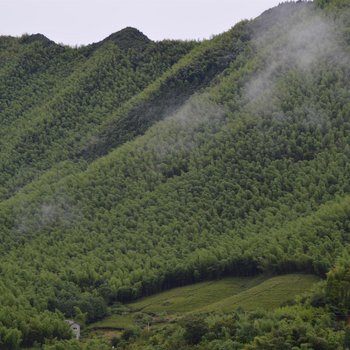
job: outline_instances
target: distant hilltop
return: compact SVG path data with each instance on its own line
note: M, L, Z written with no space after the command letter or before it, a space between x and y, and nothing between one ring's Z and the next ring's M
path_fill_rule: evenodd
M104 39L98 42L90 44L84 46L96 48L102 45L107 42L113 42L118 45L121 49L142 48L146 45L152 41L149 38L136 28L131 27L127 27L110 35ZM59 45L42 34L38 33L36 34L24 34L18 39L23 43L27 43L38 42L46 46L49 45ZM14 38L9 36L8 36L8 38Z

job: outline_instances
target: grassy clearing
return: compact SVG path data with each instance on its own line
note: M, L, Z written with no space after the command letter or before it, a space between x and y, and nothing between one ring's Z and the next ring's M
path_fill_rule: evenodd
M144 298L128 305L133 308L132 309L144 312L158 313L162 312L169 313L179 313L192 312L213 303L249 289L263 282L267 278L263 276L259 276L257 277L234 277L226 278L221 280L205 282L177 288Z
M290 274L270 278L257 285L247 290L242 291L229 297L213 303L202 308L200 311L220 311L227 312L232 311L238 307L241 307L247 310L252 310L260 308L267 309L273 309L288 301L293 299L295 296L304 292L311 288L313 284L320 280L318 277L312 275Z
M132 327L137 324L141 324L145 325L149 322L153 324L160 324L168 322L187 313L194 312L207 312L216 311L229 312L239 307L249 310L261 308L268 309L272 309L281 305L281 304L310 289L313 284L320 280L318 277L312 275L298 274L290 274L270 278L262 275L253 277L231 277L216 281L205 282L177 288L148 297L143 298L135 302L128 304L121 314L114 314L101 321L94 324L90 325L89 329L114 329L119 330Z
M120 330L132 327L134 324L134 318L132 313L129 314L113 315L112 315L102 320L91 325L89 328L94 328L96 329L100 328L109 329L120 329Z

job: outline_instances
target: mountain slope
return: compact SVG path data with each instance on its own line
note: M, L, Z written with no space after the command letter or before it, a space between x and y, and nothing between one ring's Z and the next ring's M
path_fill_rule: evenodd
M37 40L28 41L23 38L16 40L16 46L19 53L19 58L10 62L3 75L3 88L6 93L2 94L3 124L0 145L6 157L2 158L0 164L4 197L7 197L59 161L73 159L78 146L90 141L97 127L110 115L133 96L142 90L197 44L189 42L172 42L152 43L148 39L146 47L122 49L112 39L107 39L91 53L89 48L74 49L53 44L49 46ZM125 36L125 32L119 34L120 41ZM125 42L131 39L126 35Z
M242 22L229 31L203 43L150 42L137 31L130 28L99 43L77 49L63 48L40 37L16 39L1 38L7 52L0 54L6 64L0 72L4 80L0 88L10 87L3 114L0 169L3 200L0 204L1 275L0 322L8 333L14 332L25 346L48 339L69 337L68 327L62 320L63 316L92 322L105 316L109 304L115 301L124 302L173 287L228 275L253 275L261 272L286 273L299 271L325 275L340 255L349 250L349 139L350 97L349 44L347 40L346 7L341 16L335 16L331 4L325 10L309 2L286 3L267 11L255 20ZM63 59L63 64L50 66L43 54L47 50L56 50L72 57ZM13 77L24 60L29 63L28 73L19 74L19 83ZM34 95L33 101L19 87L27 85ZM37 90L35 80L52 87ZM28 60L25 50L39 57ZM19 106L15 105L16 95L23 97ZM61 63L61 55L49 51Z

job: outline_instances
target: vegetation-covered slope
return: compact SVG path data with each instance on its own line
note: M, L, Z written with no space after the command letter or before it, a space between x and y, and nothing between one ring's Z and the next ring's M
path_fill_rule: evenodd
M1 148L4 155L1 160L2 192L7 196L59 161L73 159L79 148L91 143L99 125L106 121L107 115L113 115L121 105L140 92L192 49L196 44L192 42L178 42L166 41L158 43L152 42L135 29L131 28L115 35L92 47L76 49L49 43L39 35L10 40L4 37L4 64L1 70L1 97L0 106L2 113ZM131 40L136 40L130 33L143 39L144 44L127 47L126 43ZM7 61L6 54L13 58Z
M223 279L203 282L176 288L146 297L126 305L115 304L112 308L112 315L101 321L89 325L88 332L96 330L109 331L113 330L116 332L134 327L141 326L148 322L151 327L159 327L167 323L171 323L187 314L203 314L209 312L216 312L220 310L231 313L240 307L246 310L267 309L273 309L293 300L296 295L306 292L319 280L316 276L303 274L288 274L280 276L271 277L263 275L244 277L227 277Z
M350 174L349 169L350 85L348 7L344 1L285 3L253 20L240 23L227 32L203 43L151 42L140 33L130 28L99 43L77 49L61 47L40 36L2 39L1 89L7 97L0 101L2 129L0 171L3 200L0 204L1 276L0 319L4 340L1 346L11 348L9 344L28 346L50 339L70 337L68 327L61 319L67 317L92 322L105 317L108 305L115 301L125 302L177 286L228 275L254 275L261 272L284 273L302 271L324 276L343 252L349 250ZM306 319L324 311L312 309ZM273 324L279 316L274 315L267 321ZM343 339L344 333L337 333L337 339Z

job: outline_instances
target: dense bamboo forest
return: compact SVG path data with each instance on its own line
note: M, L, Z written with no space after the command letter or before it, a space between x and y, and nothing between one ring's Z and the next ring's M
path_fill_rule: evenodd
M112 349L203 349L215 350L248 349L345 349L350 347L350 329L347 324L350 307L350 3L346 0L318 0L282 3L253 20L242 21L226 32L204 41L152 41L137 29L128 27L100 42L75 48L58 44L40 34L0 38L0 349ZM66 319L75 319L83 328L111 314L113 307L176 287L231 276L283 275L288 273L305 273L319 276L322 281L305 294L273 310L198 313L189 315L160 329L141 326L126 330L111 341L100 336L74 340Z

